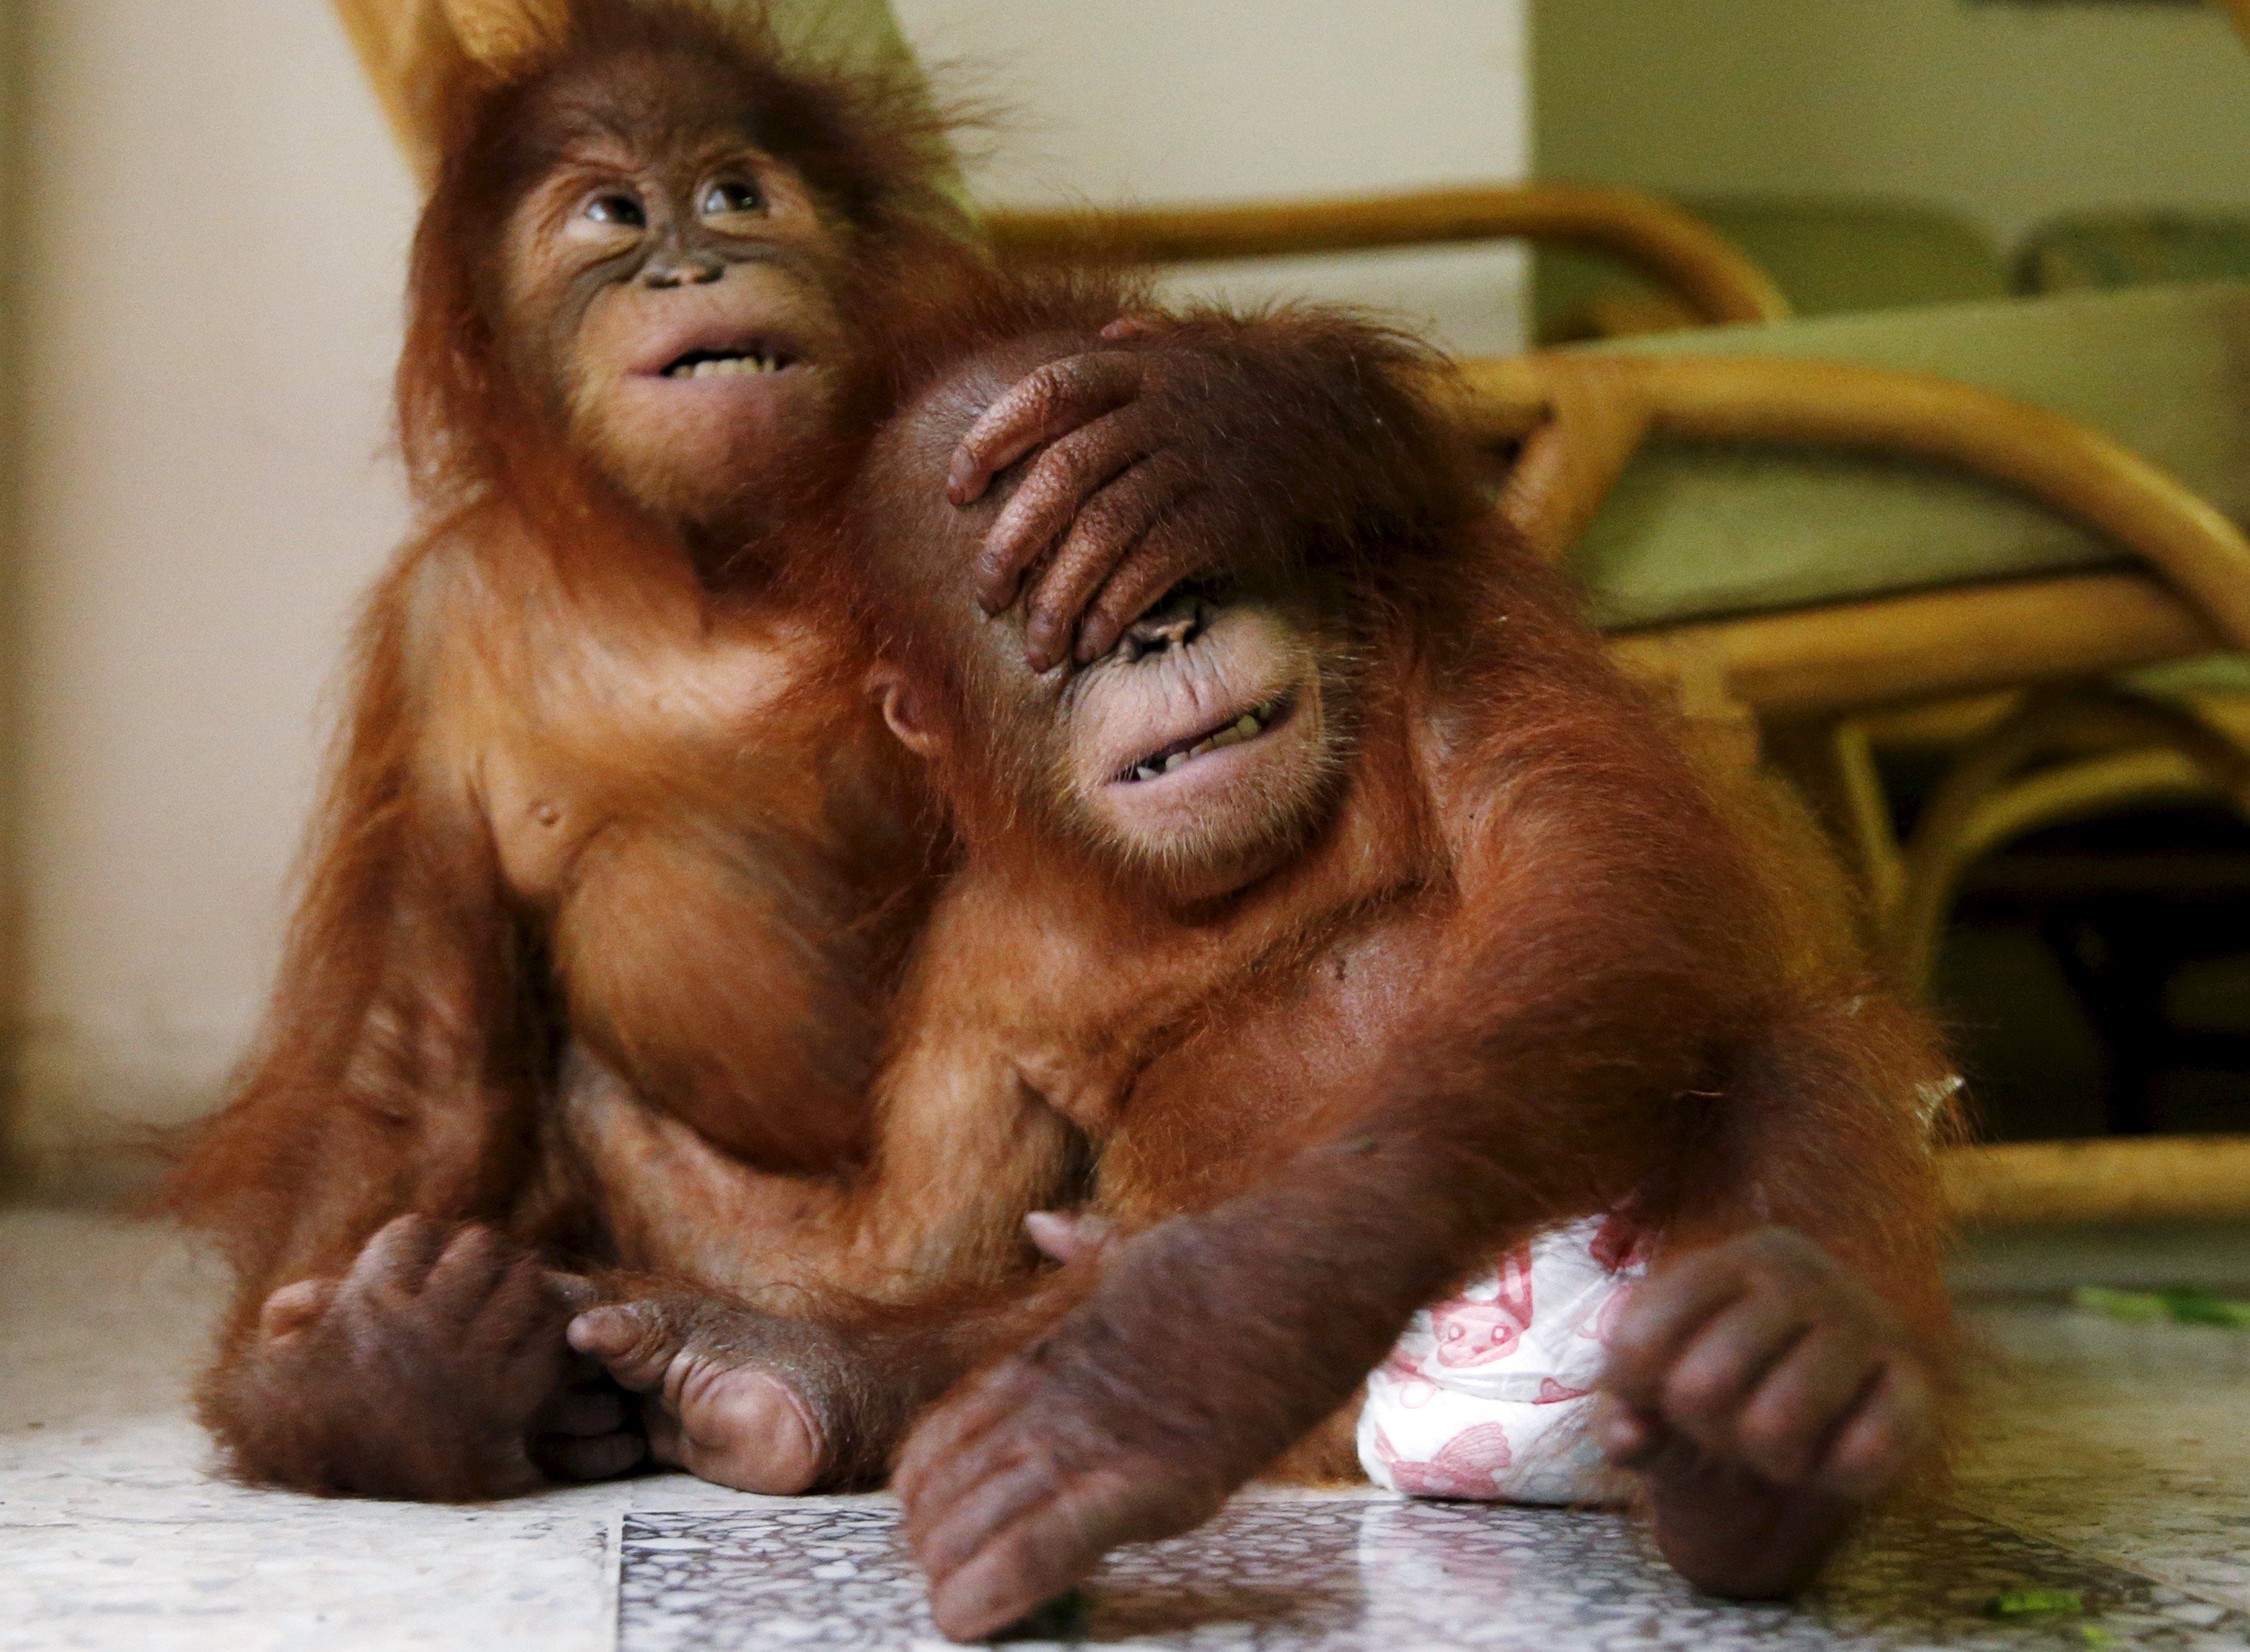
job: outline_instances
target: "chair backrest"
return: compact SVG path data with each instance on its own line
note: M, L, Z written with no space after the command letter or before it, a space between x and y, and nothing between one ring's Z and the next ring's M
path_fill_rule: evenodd
M2250 216L2138 210L2078 213L2055 218L2036 227L2020 242L2014 259L2014 281L2019 290L2033 294L2142 286L2250 280Z
M2011 290L2002 254L1981 225L1929 203L1860 197L1729 194L1681 196L1674 203L1736 246L1771 277L1798 316L1811 316L2001 298ZM1654 295L1628 281L1615 266L1564 249L1542 248L1534 261L1536 337L1548 341L1605 336L1618 329L1605 323L1623 302L1646 303Z
M1681 301L1693 317L1714 323L1777 320L1791 313L1787 300L1762 269L1707 225L1660 201L1629 191L1563 185L1526 185L1461 189L1232 206L1165 208L1104 213L995 211L986 218L987 234L1001 257L1029 262L1090 258L1165 265L1411 246L1430 247L1508 239L1587 249L1619 260Z

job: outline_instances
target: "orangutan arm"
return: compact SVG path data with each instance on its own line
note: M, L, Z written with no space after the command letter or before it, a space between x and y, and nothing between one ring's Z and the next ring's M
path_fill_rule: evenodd
M498 1230L530 1171L545 1057L523 981L523 946L502 903L488 840L466 787L432 788L424 754L427 732L408 693L405 605L396 584L379 594L363 632L355 697L268 1022L228 1105L193 1138L166 1191L171 1208L217 1236L236 1269L238 1290L201 1395L204 1415L239 1474L309 1489L438 1497L479 1497L535 1481L526 1448L533 1415L562 1379L569 1301L528 1248Z
M1021 1224L1029 1213L1067 1200L1083 1148L1073 1126L1026 1086L992 1044L924 1036L908 1044L880 1076L874 1154L867 1165L826 1176L765 1173L721 1150L689 1125L637 1098L612 1074L578 1055L569 1063L562 1105L563 1128L591 1199L625 1266L705 1282L747 1303L788 1311L811 1295L839 1293L879 1303L923 1298L932 1288L978 1288L1023 1275L1032 1256Z

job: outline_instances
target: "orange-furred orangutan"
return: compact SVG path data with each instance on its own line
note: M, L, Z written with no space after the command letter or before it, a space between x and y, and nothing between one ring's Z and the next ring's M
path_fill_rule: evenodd
M1380 420L1405 506L1360 520L1322 556L1257 561L1183 586L1091 663L1040 673L1025 663L1020 614L987 616L963 564L1022 492L956 510L935 488L1021 375L1087 348L1115 302L1086 286L1016 298L912 352L854 499L855 528L830 601L865 629L890 729L928 765L962 845L902 981L869 1164L845 1179L761 1174L590 1073L565 1105L611 1222L648 1255L733 1282L739 1302L633 1285L575 1322L572 1339L654 1401L706 1474L780 1490L877 1470L904 1435L894 1480L942 1628L963 1639L992 1633L1082 1577L1114 1544L1184 1531L1260 1471L1339 1471L1334 1423L1413 1312L1536 1229L1587 1214L1626 1211L1658 1258L1614 1332L1601 1442L1639 1476L1662 1550L1699 1585L1742 1595L1788 1592L1809 1578L1872 1501L1930 1459L1947 1344L1929 1116L1945 1070L1924 1025L1804 939L1777 880L1648 704L1614 673L1556 580L1495 527L1411 357L1346 320L1295 317L1299 334L1385 365ZM1009 1251L1028 1213L1083 1175L1088 1216L1115 1236L1034 1281ZM1206 317L1132 329L1186 348L1223 321Z
M936 177L941 133L920 104L866 79L783 66L760 31L664 1L578 0L567 27L506 74L456 88L440 177L417 236L397 399L418 528L367 602L349 713L271 1015L228 1105L190 1146L169 1188L176 1208L222 1238L240 1281L202 1403L237 1473L319 1490L462 1499L631 1467L645 1449L619 1394L573 1371L562 1327L584 1290L549 1270L645 1262L583 1201L550 1105L569 1049L744 1164L771 1172L836 1173L865 1157L868 1091L900 964L946 851L914 761L887 731L853 630L805 585L838 555L839 494L886 409L852 390L858 353L900 327L901 294L976 293L979 260L955 237ZM1363 363L1329 339L1248 325L1188 341L1122 329L1027 375L959 463L964 476L1034 450L1011 519L978 538L962 569L997 607L1030 572L1030 625L1011 629L1028 670L1097 655L1210 544L1251 556L1392 506ZM1254 417L1261 464L1236 462Z

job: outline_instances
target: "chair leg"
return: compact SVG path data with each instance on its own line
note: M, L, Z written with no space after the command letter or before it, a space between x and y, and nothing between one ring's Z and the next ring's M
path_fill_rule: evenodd
M2097 1029L2109 1059L2103 1084L2104 1123L2109 1136L2147 1136L2157 1130L2157 1083L2165 1065L2159 1056L2167 1033L2161 1007L2169 980L2163 940L2135 913L2114 911L2059 916L2041 926L2043 936L2088 1018Z
M2250 1217L2250 1139L2155 1137L2164 987L2157 960L2165 939L2154 915L2120 897L2106 915L2051 930L2053 949L2113 1052L2105 1101L2110 1137L2086 1141L2018 1143L1958 1148L1944 1156L1950 1202L1964 1222L1980 1228L2044 1222ZM2250 816L2250 751L2193 711L2109 688L2088 687L2036 698L1959 757L1918 820L1907 852L1906 888L1888 926L1890 953L1916 981L1923 980L1961 873L1980 855L2031 829L2162 796L2221 796Z
M1882 946L1901 982L1926 987L1940 935L1961 876L1981 855L2027 831L2161 796L2218 793L2250 816L2250 753L2191 710L2105 685L2084 685L2037 695L1959 756L1925 805L1907 844L1900 897L1884 915ZM2102 754L2056 764L2054 756L2090 751Z

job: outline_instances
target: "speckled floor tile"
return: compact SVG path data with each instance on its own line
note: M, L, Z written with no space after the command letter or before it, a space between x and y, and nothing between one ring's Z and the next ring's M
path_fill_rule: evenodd
M756 1592L801 1589L805 1569L778 1562L726 1574L730 1605L705 1618L707 1641L633 1638L687 1632L692 1614L638 1612L700 1597L656 1586L702 1553L718 1579L729 1544L783 1517L846 1518L877 1568L894 1565L881 1500L763 1501L668 1475L467 1510L311 1499L217 1481L186 1399L219 1298L219 1280L171 1235L109 1218L49 1211L0 1212L0 1652L197 1652L469 1647L479 1652L598 1652L612 1644L625 1602L629 1646L803 1644L738 1638L766 1614L745 1608ZM1714 1618L1639 1552L1630 1528L1604 1518L1403 1504L1380 1497L1242 1503L1218 1532L1123 1557L1104 1586L1101 1632L1187 1646L1539 1644L1540 1652L1637 1645L1725 1646L1756 1628L1745 1645L2089 1645L2079 1621L2001 1629L1976 1619L1886 1621L1886 1630L1924 1638L1873 1642L1853 1590L1881 1572L1961 1606L2060 1566L2105 1607L2104 1632L2122 1634L2153 1611L2160 1644L2250 1644L2231 1607L2250 1611L2250 1338L2202 1328L2121 1326L2048 1303L2026 1302L1971 1313L1987 1346L1977 1447L1963 1470L1962 1504L2073 1554L1971 1524L1930 1546L1876 1546L1826 1603L1807 1614ZM1466 1581L1496 1605L1431 1629L1410 1615ZM713 1544L704 1551L645 1549L619 1582L619 1530L645 1545L663 1538ZM817 1632L827 1604L774 1613ZM911 1615L919 1593L900 1580L890 1610ZM730 1522L714 1535L682 1523L714 1514ZM1373 1625L1337 1641L1351 1611ZM834 1576L810 1580L825 1590L866 1585ZM1254 1541L1253 1559L1229 1559L1236 1540ZM1224 1608L1183 1626L1183 1609ZM1515 1641L1465 1639L1505 1628Z
M1964 1513L1888 1525L1814 1598L1793 1606L1737 1606L1698 1596L1646 1551L1639 1527L1623 1517L1592 1512L1352 1499L1239 1504L1201 1532L1121 1554L1088 1587L1088 1611L1070 1640L1016 1645L1089 1644L1187 1649L1505 1649L1511 1652L1642 1652L1646 1649L1833 1649L2238 1648L2250 1643L2250 1616ZM940 1646L890 1510L808 1511L630 1515L623 1524L619 1652L759 1652L828 1648L906 1652ZM1995 1620L1986 1608L2004 1593L2029 1589L2074 1591L2085 1609L2034 1620Z
M2201 1325L2124 1324L2050 1303L1972 1308L1968 1320L1989 1356L1975 1364L1986 1373L1977 1390L1974 1444L1964 1460L1957 1500L2012 1525L2250 1610L2250 1333Z
M480 1652L602 1652L614 1642L615 1521L629 1508L741 1507L756 1503L680 1476L658 1476L468 1509L317 1498L243 1488L214 1477L208 1443L189 1415L188 1391L221 1298L221 1279L169 1233L115 1220L59 1211L0 1212L0 1652L291 1652L474 1647Z

